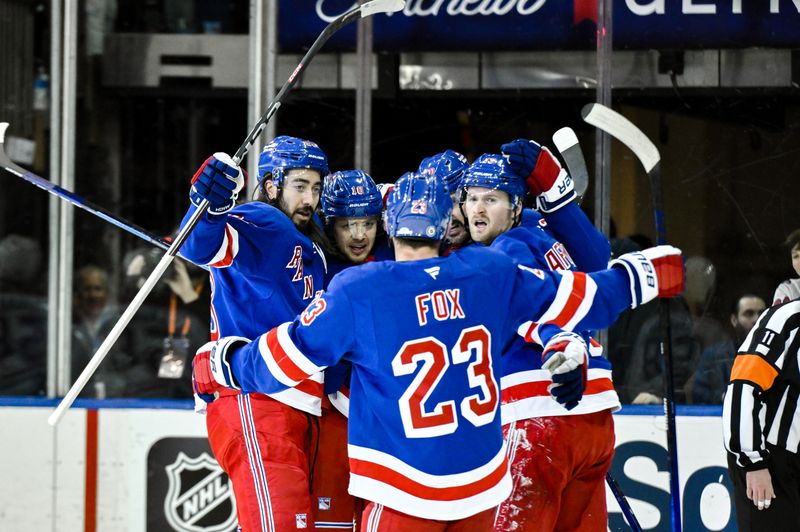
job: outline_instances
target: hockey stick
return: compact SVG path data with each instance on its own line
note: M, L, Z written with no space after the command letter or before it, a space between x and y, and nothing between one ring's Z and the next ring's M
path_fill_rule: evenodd
M666 243L666 233L664 221L659 151L649 138L638 128L623 116L609 108L600 104L587 104L582 110L583 119L588 123L607 133L623 143L633 152L643 165L650 181L652 202L654 211L657 241L659 245ZM670 470L670 505L672 530L678 532L682 529L680 502L680 486L678 472L678 465L674 393L674 379L672 358L671 331L668 300L662 298L659 302L660 334L660 350L665 364L665 388L664 407L667 424L667 447Z
M186 239L208 208L208 202L204 199L175 238L166 253L159 262L68 392L47 420L51 426L55 426L87 383L120 335L173 260ZM326 26L300 61L280 90L268 106L266 111L256 123L232 158L235 165L239 164L281 104L284 97L296 84L300 75L331 36L343 27L361 18L381 13L390 13L402 10L405 4L404 0L371 0L351 9L334 20Z
M609 487L616 499L628 524L633 532L642 532L642 528L631 507L625 495L617 482L608 471L606 474L606 481Z
M73 192L63 188L40 176L15 164L8 156L5 150L5 133L10 124L6 122L0 122L0 167L10 173L89 213L94 215L101 219L166 251L169 247L169 243L165 240L146 230L116 215ZM207 266L197 265L202 268L208 270Z
M578 140L573 130L567 126L556 131L552 138L559 152L565 160L569 174L574 180L577 197L576 202L580 202L588 186L589 176L584 156ZM628 524L634 532L642 532L641 526L621 488L610 472L606 472L606 481L611 491L618 503Z
M554 133L552 137L553 142L565 161L570 175L573 178L577 203L580 204L588 186L588 172L583 154L574 131L568 127L563 127Z

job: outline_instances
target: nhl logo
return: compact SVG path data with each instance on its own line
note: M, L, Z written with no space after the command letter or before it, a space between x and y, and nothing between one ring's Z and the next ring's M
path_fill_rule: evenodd
M204 452L196 458L191 458L179 451L175 461L165 468L169 482L167 495L164 501L164 513L169 524L175 531L200 532L222 532L232 530L236 522L235 502L231 485L226 476L214 459Z

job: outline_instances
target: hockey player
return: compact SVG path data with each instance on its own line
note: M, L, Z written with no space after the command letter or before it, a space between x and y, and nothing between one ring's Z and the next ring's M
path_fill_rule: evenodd
M333 173L324 180L321 201L327 234L335 244L337 254L329 255L326 287L334 275L349 267L377 260L393 259L380 224L383 205L381 193L370 176L361 170L347 170ZM314 466L312 489L312 500L315 512L315 524L317 528L352 530L354 518L361 506L347 491L349 468L347 457L347 419L349 404L349 363L343 362L325 371L325 395L322 400L322 415L320 421L319 451Z
M592 274L565 272L561 275L523 267L502 253L476 247L445 257L438 256L453 204L441 181L409 174L399 179L387 202L386 227L395 249L396 261L377 262L346 270L292 322L278 326L252 342L242 337L226 337L201 349L193 360L196 389L208 399L221 387L272 393L294 385L344 358L353 364L349 425L350 493L369 500L362 519L368 530L412 530L419 532L446 530L478 531L491 530L496 506L509 495L511 487L499 415L500 350L518 333L544 343L547 366L556 374L582 365L587 347L578 334L563 333L557 326L588 328L607 326L622 310L660 296L674 295L683 282L679 251L669 245L620 257L611 270Z
M216 154L205 162L193 177L190 196L193 205L184 219L184 223L204 198L211 205L181 249L189 260L211 266L212 293L211 306L211 339L232 335L254 338L264 330L291 319L323 289L324 265L322 229L312 221L320 196L321 180L328 172L327 157L314 142L281 135L268 144L260 154L258 196L261 200L234 207L244 180L241 171L226 154ZM212 450L220 465L232 479L240 527L247 531L288 530L313 527L310 491L310 465L313 460L314 444L309 439L315 424L311 418L319 416L323 387L321 375L315 375L295 388L270 395L224 390L218 400L208 406L207 429Z
M337 253L330 257L326 279L326 285L337 273L350 266L378 260L392 259L392 253L387 244L381 222L383 203L381 193L371 176L360 170L349 170L334 173L325 179L322 195L322 211L325 217L326 232L335 245Z
M424 174L431 175L443 180L447 189L450 192L454 205L457 201L456 195L459 189L461 179L469 165L465 157L461 154L453 150L446 151L424 159L419 165L418 172ZM461 209L455 208L452 214L451 222L444 240L445 250L444 254L454 251L470 243L469 233L465 227L463 215Z
M506 352L501 383L503 421L507 435L514 491L498 510L496 530L605 530L607 526L604 481L613 456L614 436L612 413L621 407L611 380L611 368L598 343L584 335L590 346L587 372L578 368L566 374L553 376L542 368L541 347L519 338ZM593 226L573 200L575 196L572 180L548 150L531 141L519 140L503 146L503 155L487 154L480 156L467 171L462 181L464 200L463 207L471 235L475 241L501 251L528 267L558 271L576 270L590 272L606 269L610 255L610 244ZM529 190L535 197L539 212L523 208L522 203Z

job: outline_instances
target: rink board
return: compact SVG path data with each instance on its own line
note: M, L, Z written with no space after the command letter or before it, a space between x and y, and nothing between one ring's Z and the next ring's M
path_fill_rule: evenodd
M227 479L212 460L205 436L204 418L192 412L190 402L133 400L108 402L79 402L54 429L45 422L55 402L49 400L0 398L0 423L4 428L0 446L4 482L0 483L0 530L57 530L64 532L91 530L137 532L169 530L223 531L233 529L234 508ZM735 530L735 526L722 444L720 408L679 408L677 427L685 530ZM668 470L666 462L664 420L658 407L628 407L616 415L617 454L612 472L628 496L632 506L644 529L668 530ZM608 490L610 530L627 530L613 495Z

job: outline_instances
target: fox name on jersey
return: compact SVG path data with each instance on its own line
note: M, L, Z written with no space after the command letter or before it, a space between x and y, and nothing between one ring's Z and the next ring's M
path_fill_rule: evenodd
M352 363L349 414L350 493L418 517L442 520L460 519L500 504L509 494L511 487L499 415L501 351L516 334L530 334L544 343L565 325L585 329L608 326L631 302L628 274L617 268L595 274L542 272L520 267L512 259L491 249L475 247L454 255L408 262L380 262L349 269L336 276L326 292L293 322L282 324L247 345L234 347L228 358L233 375L243 391L275 392L296 384L343 359ZM547 323L538 320L549 315Z

